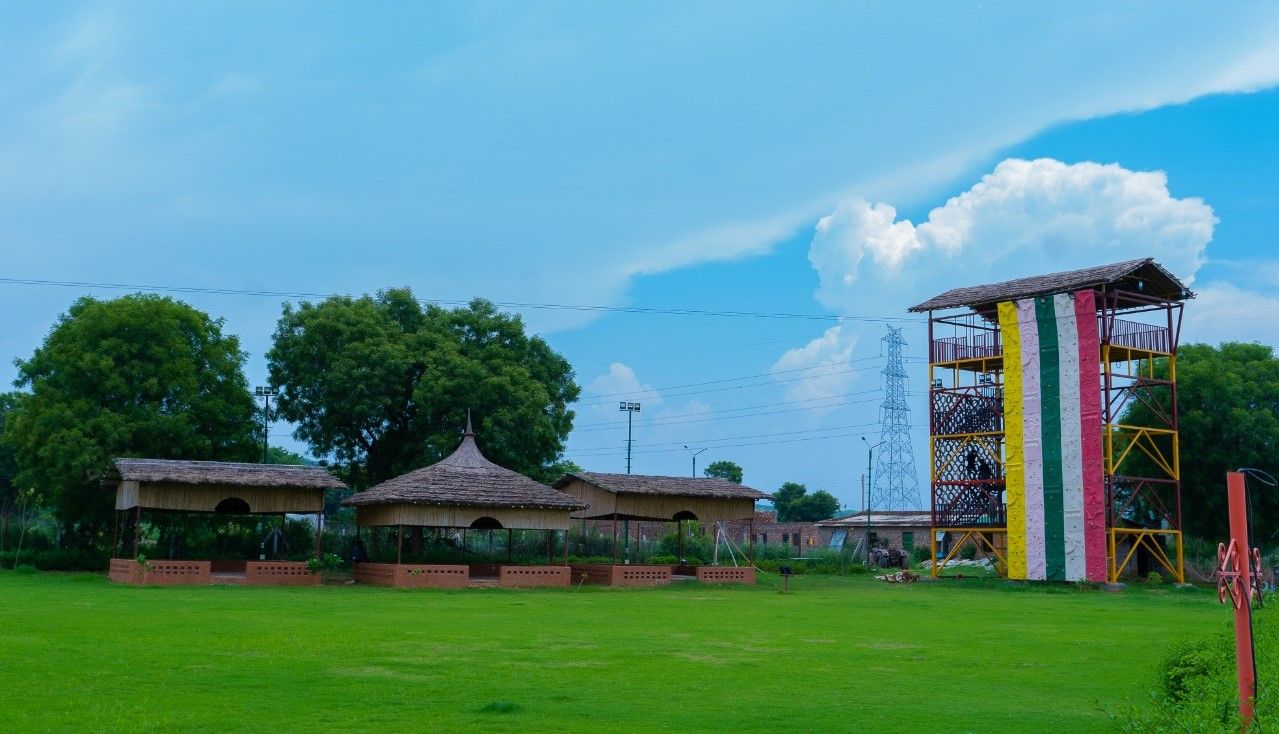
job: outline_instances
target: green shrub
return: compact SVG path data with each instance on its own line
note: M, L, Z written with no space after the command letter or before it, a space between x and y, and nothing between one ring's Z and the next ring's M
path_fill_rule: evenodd
M912 565L916 565L931 559L931 547L917 546L911 550L910 559Z
M1130 706L1128 711L1110 715L1119 730L1129 732L1239 732L1241 728L1238 713L1237 685L1235 676L1233 623L1218 626L1211 634L1177 644L1165 658L1159 670L1159 677L1149 691L1136 697L1139 703ZM1269 606L1254 611L1254 640L1258 670L1257 731L1273 731L1279 724L1279 687L1265 684L1279 676L1279 607Z
M1153 585L1161 585L1164 581L1163 575L1156 571L1152 571L1147 574L1146 579L1147 583Z
M975 560L977 553L977 548L976 544L972 542L967 542L959 553L960 558L964 560Z
M32 550L24 549L16 560L20 564L27 564L44 571L85 571L104 572L108 566L109 560L107 551L63 548L49 548ZM15 561L15 553L11 550L0 554L0 567L12 568Z
M20 564L15 568L15 572L20 575L31 575L36 573L37 568L29 564Z

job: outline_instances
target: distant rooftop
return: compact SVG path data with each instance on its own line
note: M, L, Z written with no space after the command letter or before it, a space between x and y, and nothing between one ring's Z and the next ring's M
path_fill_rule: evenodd
M870 516L870 524L874 527L912 527L931 526L931 512L927 510L881 511L872 510ZM821 521L816 524L823 527L861 527L866 525L867 521L865 510L848 515Z
M769 494L719 478L709 478L581 472L567 474L552 485L560 489L576 478L594 485L603 490L617 494L634 494L735 499L773 499Z
M1107 265L1022 278L990 284L955 288L938 295L924 302L911 307L909 311L918 312L965 307L978 311L989 310L997 303L1014 300L1109 286L1117 286L1158 298L1177 301L1193 298L1194 294L1175 276L1151 258L1141 258Z

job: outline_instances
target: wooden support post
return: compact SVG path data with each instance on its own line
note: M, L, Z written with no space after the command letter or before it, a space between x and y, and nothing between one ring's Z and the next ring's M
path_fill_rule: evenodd
M677 520L677 560L681 566L683 565L684 559L684 528L682 520Z
M142 509L140 504L136 507L135 528L135 533L134 535L135 543L133 547L135 559L140 555L141 523L141 517Z
M617 559L617 533L618 529L617 522L617 517L614 513L612 524L612 565L616 565Z
M323 518L323 512L316 512L317 517L315 527L314 557L318 559L321 555L321 537Z
M398 524L397 529L396 563L398 566L401 562L402 554L403 524Z

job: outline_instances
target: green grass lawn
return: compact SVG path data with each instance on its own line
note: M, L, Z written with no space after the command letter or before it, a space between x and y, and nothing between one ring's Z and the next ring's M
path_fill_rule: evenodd
M1103 731L1111 728L1106 714L1150 685L1156 664L1172 641L1194 636L1227 619L1214 594L1201 591L1132 589L1121 594L1021 587L982 581L892 585L863 578L796 577L789 595L781 595L772 576L753 589L682 584L662 589L400 591L365 587L269 588L129 588L89 575L0 575L0 728L6 731L444 731L929 731Z

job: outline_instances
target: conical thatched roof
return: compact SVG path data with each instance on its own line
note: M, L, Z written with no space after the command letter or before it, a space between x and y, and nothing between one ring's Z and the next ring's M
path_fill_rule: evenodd
M367 506L397 504L555 509L569 511L583 509L587 506L572 497L523 475L495 464L484 457L477 444L468 417L468 425L461 444L451 455L437 463L382 482L345 500L343 504L353 506Z

